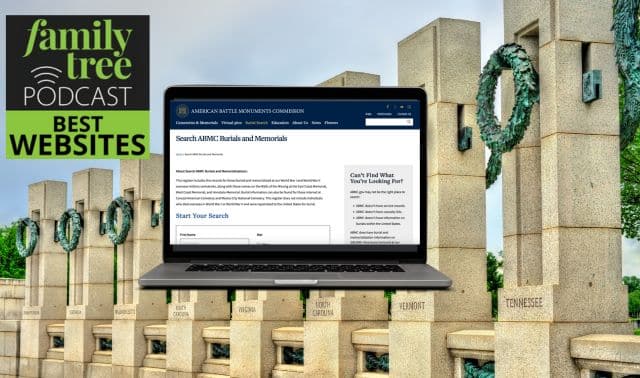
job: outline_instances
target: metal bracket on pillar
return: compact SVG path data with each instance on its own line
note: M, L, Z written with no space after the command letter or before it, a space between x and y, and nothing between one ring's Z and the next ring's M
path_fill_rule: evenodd
M472 145L472 128L467 126L463 126L458 129L458 150L462 152L471 149Z
M471 149L472 145L472 131L471 127L465 126L464 123L464 104L457 104L457 113L458 135L457 148L461 152Z
M600 70L591 70L583 74L582 81L582 101L585 103L589 103L602 98L602 76Z
M99 234L101 235L105 235L106 233L106 226L105 213L104 211L100 211L99 216Z
M153 200L151 202L151 227L156 227L159 225L160 219L160 213L155 211L156 207L156 202L157 201Z
M59 242L59 240L58 235L56 231L58 227L58 220L55 220L54 223L54 227L53 232L54 236L53 239L55 243Z

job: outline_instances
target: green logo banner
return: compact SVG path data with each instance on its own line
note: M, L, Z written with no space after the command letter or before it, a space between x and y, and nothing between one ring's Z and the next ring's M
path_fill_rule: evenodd
M6 96L6 157L12 159L140 159L149 157L149 16L99 16L6 16L6 45L7 73Z

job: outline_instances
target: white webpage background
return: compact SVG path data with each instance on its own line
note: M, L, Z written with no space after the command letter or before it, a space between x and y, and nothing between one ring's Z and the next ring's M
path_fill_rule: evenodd
M419 164L420 159L419 130L218 130L179 130L171 129L170 134L171 168L170 173L170 198L176 199L176 170L248 170L247 174L235 173L195 174L199 177L217 178L319 178L326 187L323 201L318 201L316 206L295 207L291 206L242 206L207 208L195 206L181 206L176 209L175 200L170 201L171 220L170 244L180 243L177 237L176 227L194 225L299 225L310 226L317 225L330 225L330 244L345 244L345 241L345 180L344 166L355 165L377 166L408 165L413 166L411 184L412 218L404 221L410 223L412 239L400 241L409 244L419 244L420 211ZM267 141L238 142L188 141L176 142L176 135L185 137L206 135L237 136L287 136L287 142ZM202 212L229 213L229 219L175 219L176 212L185 213ZM220 153L222 156L180 156L186 153ZM280 240L284 244L294 241Z

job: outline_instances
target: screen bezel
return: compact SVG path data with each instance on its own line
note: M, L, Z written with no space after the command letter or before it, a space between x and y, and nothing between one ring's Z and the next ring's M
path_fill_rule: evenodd
M296 87L244 86L173 86L166 89L164 95L164 166L163 193L170 193L170 180L168 170L170 163L169 143L170 139L170 102L174 99L215 99L238 100L256 99L315 100L355 99L362 100L398 99L419 101L420 117L420 195L421 199L420 212L420 244L382 245L364 245L336 244L322 245L314 244L294 245L290 244L274 245L171 245L169 232L170 206L171 197L165 196L163 200L163 261L168 262L218 261L258 261L315 262L366 261L372 263L386 261L420 263L426 263L427 255L426 245L427 237L427 198L426 194L427 182L426 134L427 116L427 100L425 91L418 87Z

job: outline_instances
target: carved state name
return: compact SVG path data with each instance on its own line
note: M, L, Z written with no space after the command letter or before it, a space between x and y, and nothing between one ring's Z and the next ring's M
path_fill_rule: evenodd
M511 308L539 308L543 307L543 297L520 297L518 298L505 298L505 303L506 307Z
M311 315L314 316L333 316L334 312L332 308L332 302L328 301L318 301L314 303L316 308L312 309Z
M176 305L172 314L174 318L186 318L190 316L190 313L186 305Z
M254 313L257 311L256 308L257 307L249 306L239 306L238 308L238 312L243 313Z
M399 310L409 311L424 310L425 308L425 301L408 301L404 302L399 302L397 306Z

